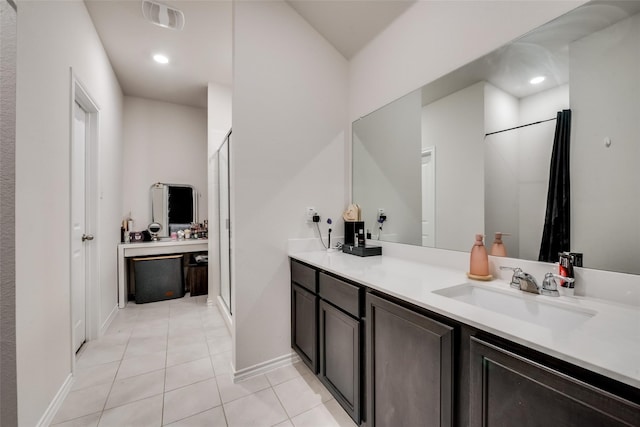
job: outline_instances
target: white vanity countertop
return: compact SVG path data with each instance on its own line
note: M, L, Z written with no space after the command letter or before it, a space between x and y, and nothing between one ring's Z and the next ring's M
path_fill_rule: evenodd
M166 239L162 239L157 241L151 241L131 243L121 243L117 246L127 248L138 248L159 247L174 246L203 244L208 242L208 239L184 239L180 240Z
M561 296L557 298L532 294L510 288L509 283L504 281L479 282L468 279L465 272L386 256L359 257L338 252L315 251L289 253L290 257L356 282L458 321L628 384L640 389L640 308L591 298ZM437 294L432 291L466 283L516 293L531 301L540 301L598 312L593 316L576 326L566 327L560 324L553 328L518 319Z

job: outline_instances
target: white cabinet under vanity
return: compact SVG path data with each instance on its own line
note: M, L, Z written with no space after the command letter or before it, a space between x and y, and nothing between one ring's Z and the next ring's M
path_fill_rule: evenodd
M556 426L640 426L640 308L582 298L553 298L537 295L520 295L505 282L495 281L488 284L472 282L461 272L385 256L362 258L339 253L303 252L291 254L292 318L292 346L319 377L355 422L365 426ZM514 292L508 297L524 299L522 319L517 310L512 316L449 297L442 289L470 285L497 292ZM590 314L569 325L537 321L536 314L546 316L549 303L559 310L577 311ZM322 289L322 282L330 284L330 298ZM298 296L302 284L305 292L303 300Z

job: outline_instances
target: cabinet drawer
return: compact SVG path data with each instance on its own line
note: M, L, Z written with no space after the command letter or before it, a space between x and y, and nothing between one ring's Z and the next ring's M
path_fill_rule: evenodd
M316 275L316 270L312 268L291 259L291 280L299 285L316 294L318 293Z
M323 273L319 273L319 291L320 297L328 301L355 317L362 317L363 313L361 301L362 288L353 285Z

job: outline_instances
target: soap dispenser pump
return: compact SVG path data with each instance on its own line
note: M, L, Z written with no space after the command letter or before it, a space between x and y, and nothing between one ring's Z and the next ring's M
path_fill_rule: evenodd
M505 257L507 256L506 252L506 248L502 240L502 236L509 236L510 234L508 233L496 232L494 241L492 245L490 255L495 256Z
M469 277L472 278L482 280L491 280L491 275L489 274L488 257L487 252L483 242L483 234L476 234L475 238L476 238L475 242L471 250Z

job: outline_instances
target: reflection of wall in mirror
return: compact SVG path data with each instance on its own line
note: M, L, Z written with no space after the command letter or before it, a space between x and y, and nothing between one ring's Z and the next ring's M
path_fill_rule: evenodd
M480 82L427 105L422 108L422 148L435 147L437 155L435 169L436 197L435 208L435 240L437 249L469 250L473 244L473 236L484 231L484 187L483 140L484 132L483 97L484 83Z
M484 230L486 237L485 242L489 248L496 232L511 233L503 239L509 257L519 258L520 249L519 216L518 176L520 171L519 162L519 152L518 129L487 136L483 141L485 170L484 182L485 194L484 206L485 212L485 225ZM490 133L519 126L519 102L517 98L487 82L484 93L485 129L486 133Z
M520 259L538 260L545 217L546 202L549 182L549 175L552 151L554 140L556 121L555 120L523 128L518 130L519 164L518 186L519 204L518 227L520 238ZM519 108L520 125L556 117L558 111L569 108L569 88L567 84L562 86L520 99Z
M168 192L168 188L165 184L157 183L152 185L150 190L151 196L151 220L160 224L162 228L161 233L162 237L168 235Z
M485 82L480 82L423 107L423 147L432 144L439 149L436 171L436 248L467 250L470 236L480 232L485 232L487 244L491 243L495 232L512 233L505 240L509 256L535 260L538 255L544 219L550 155L554 135L555 121L494 135L484 138L484 134L554 117L556 112L568 106L568 89L567 85L524 98L518 99Z
M570 44L570 66L571 105L573 112L571 158L571 171L573 176L580 176L580 180L572 180L572 250L584 253L584 262L587 267L625 272L640 273L640 219L640 126L639 122L640 98L640 13L605 29ZM611 137L611 147L607 148L604 143L604 137Z
M488 241L493 238L495 232L506 232L512 234L504 239L508 256L522 259L537 260L540 247L545 212L550 160L555 130L555 120L487 136L484 142L485 155L485 231ZM536 94L518 99L487 83L485 90L485 116L487 133L498 131L555 117L558 110L569 108L569 97L568 86L564 85Z
M354 124L353 131L353 201L359 204L362 210L362 217L366 228L371 230L374 240L379 232L376 220L378 208L384 209L388 219L384 224L381 240L408 243L417 245L421 244L421 205L420 178L421 174L420 119L420 93L417 91L404 97L387 107L370 114ZM366 140L366 146L361 142Z

